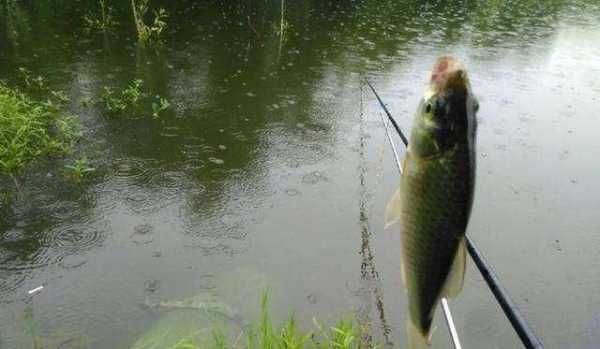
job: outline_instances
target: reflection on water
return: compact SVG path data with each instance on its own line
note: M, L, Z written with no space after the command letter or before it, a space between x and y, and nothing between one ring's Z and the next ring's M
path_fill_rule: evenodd
M404 343L404 291L398 276L399 236L382 231L383 206L398 179L379 119L379 107L369 94L361 93L361 77L369 76L403 127L408 129L429 68L437 55L452 52L468 65L481 105L478 186L470 231L548 347L585 348L598 340L596 306L598 299L596 215L598 185L592 170L598 165L595 115L600 97L598 57L600 53L600 9L594 1L445 2L317 1L290 2L285 16L290 25L284 41L278 35L280 3L245 1L222 3L184 0L164 3L171 15L163 49L140 49L135 42L127 1L114 6L121 26L106 35L84 30L82 16L94 3L5 1L0 4L0 78L12 85L21 84L15 68L23 66L46 79L49 87L69 95L66 111L81 117L85 135L70 158L41 160L22 175L23 191L15 193L11 181L0 177L0 194L11 193L12 200L0 199L0 344L12 348L30 347L31 339L26 332L25 307L30 308L40 336L65 341L86 336L95 348L125 347L154 320L139 307L147 295L147 280L158 280L157 298L182 299L210 286L207 280L242 266L263 271L280 289L282 305L307 321L314 315L328 320L355 309L361 321L370 323L374 340L397 345ZM464 343L469 347L516 347L518 341L477 274L470 270L464 294L451 305ZM98 98L104 86L122 88L135 78L143 80L146 94L167 97L172 107L155 119L149 106L122 117L110 117L99 105L81 106L81 98ZM81 185L73 185L61 174L64 163L86 154L97 172ZM448 338L441 330L433 347L447 348ZM32 299L26 291L41 285L46 287Z

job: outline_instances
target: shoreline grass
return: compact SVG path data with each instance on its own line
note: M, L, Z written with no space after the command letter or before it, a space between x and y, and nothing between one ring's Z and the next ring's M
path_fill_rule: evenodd
M349 319L340 320L334 327L325 328L314 318L312 330L302 330L294 316L291 317L278 326L274 324L270 314L268 295L264 294L261 300L261 313L259 319L243 327L237 332L228 331L221 325L215 325L210 332L206 333L206 329L198 329L193 333L180 339L175 343L163 349L367 349L378 348L374 344L364 338L370 338L367 327L358 325L355 320ZM155 343L148 347L137 344L131 349L154 348ZM155 333L159 338L161 333Z
M213 341L201 346L176 347L172 349L298 349L370 349L378 347L364 340L367 328L358 324L350 318L339 320L335 326L326 328L313 317L313 328L309 330L302 330L293 315L279 326L274 325L269 312L268 295L263 295L261 302L261 317L258 324L251 324L232 341L228 341L227 336L221 331L214 331L213 336ZM242 339L245 331L245 341Z
M40 103L19 91L0 83L0 175L5 175L11 177L17 187L19 187L17 176L28 164L42 157L68 154L71 150L73 144L80 134L79 121L74 117L65 115L49 103Z

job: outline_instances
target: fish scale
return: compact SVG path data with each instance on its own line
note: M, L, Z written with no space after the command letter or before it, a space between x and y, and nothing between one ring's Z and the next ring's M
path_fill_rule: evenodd
M458 247L459 241L464 236L467 223L470 203L463 198L468 198L472 185L469 171L470 161L466 147L461 145L451 156L425 160L417 159L409 154L405 161L405 167L416 167L407 171L402 178L402 206L401 221L403 261L407 279L407 286L409 297L418 301L410 303L410 316L414 323L429 331L432 318L431 310L435 307Z

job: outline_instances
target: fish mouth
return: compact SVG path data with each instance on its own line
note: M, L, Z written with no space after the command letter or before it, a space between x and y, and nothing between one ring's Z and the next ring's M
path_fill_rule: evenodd
M434 65L431 74L430 88L435 94L442 95L449 95L458 92L466 93L469 87L469 82L466 70L462 64L452 56L440 56Z

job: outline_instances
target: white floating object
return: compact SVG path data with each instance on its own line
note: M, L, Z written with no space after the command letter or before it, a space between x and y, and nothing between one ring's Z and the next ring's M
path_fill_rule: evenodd
M44 289L44 286L40 286L38 287L28 291L28 294L31 295L36 293L39 292Z

